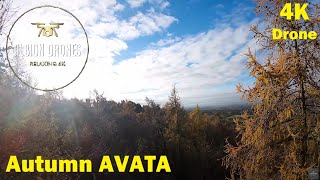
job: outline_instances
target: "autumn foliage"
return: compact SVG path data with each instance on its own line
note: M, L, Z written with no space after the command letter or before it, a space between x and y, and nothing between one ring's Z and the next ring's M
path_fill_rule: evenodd
M243 88L240 84L236 89L242 93L244 98L253 104L252 109L254 113L245 113L239 118L235 119L238 135L238 140L236 144L227 143L225 147L225 151L227 155L224 159L224 163L232 172L231 178L236 179L307 179L307 173L310 168L320 166L320 157L319 153L320 149L320 81L320 62L319 39L315 40L272 40L270 34L272 28L277 27L283 29L294 31L305 30L309 31L313 30L319 34L319 5L309 2L309 10L310 21L288 21L284 18L280 18L278 14L286 1L278 0L274 1L268 0L258 0L256 9L259 16L264 18L262 30L257 26L252 26L252 31L261 49L254 55L250 50L247 55L249 59L248 66L251 75L255 80L254 86L247 88ZM308 1L298 1L303 3Z

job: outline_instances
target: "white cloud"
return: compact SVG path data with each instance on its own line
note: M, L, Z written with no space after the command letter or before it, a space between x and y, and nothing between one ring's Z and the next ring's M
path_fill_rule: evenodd
M166 39L160 39L158 42L150 44L153 46L159 46L157 47L167 46L177 42L181 40L181 38L179 37L172 37L168 36L170 37Z
M174 17L166 15L161 13L149 12L145 14L140 12L138 12L135 16L131 17L129 21L125 21L121 23L117 29L116 34L119 38L124 39L131 39L136 38L140 36L150 35L156 32L158 32L169 27L176 20Z
M243 77L242 74L246 66L245 62L246 58L243 54L247 46L251 44L249 29L250 24L243 24L235 28L212 29L204 33L182 38L175 38L171 36L168 40L161 40L157 43L163 46L153 46L149 49L139 52L136 57L124 60L117 64L96 67L96 71L86 69L90 73L90 77L94 77L88 85L89 79L85 75L76 83L69 88L83 89L82 86L89 86L94 87L101 92L104 92L107 97L115 100L128 99L142 103L146 96L163 103L167 98L173 85L176 84L185 105L194 105L198 103L201 105L215 104L214 100L221 101L222 97L225 98L225 102L239 102L239 95L236 94L232 83ZM226 83L231 83L230 87L224 87ZM70 92L67 87L65 93L70 95ZM173 41L169 43L161 43L167 41ZM102 80L96 77L104 77ZM80 90L78 94L84 94Z
M152 3L156 4L156 7L158 7L162 10L168 7L170 4L167 0L149 0L150 3Z
M104 22L99 22L87 28L91 34L103 36L112 35L116 35L119 39L126 40L130 40L135 39L141 36L145 36L154 34L154 33L162 31L168 28L173 22L178 20L172 16L170 16L157 12L146 12L148 13L137 12L137 14L131 17L127 20L123 20L115 19L104 20Z
M130 7L134 8L139 7L144 4L147 0L127 0L128 4L129 2Z
M128 48L127 44L121 40L117 39L118 38L105 39L98 36L94 36L89 39L90 49L90 56L92 61L106 61L113 58L115 55L119 55L121 53L119 52ZM109 62L112 63L113 61Z
M126 0L128 4L129 4L131 8L137 8L148 2L151 4L155 4L157 8L158 7L161 11L162 10L168 7L171 4L168 1L164 0Z

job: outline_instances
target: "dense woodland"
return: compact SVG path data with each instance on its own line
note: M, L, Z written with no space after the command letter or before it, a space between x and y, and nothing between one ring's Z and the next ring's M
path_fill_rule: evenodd
M307 179L308 170L320 165L320 63L319 40L272 40L270 34L273 27L290 30L313 30L319 33L319 5L309 2L310 21L288 21L277 15L286 1L280 0L256 0L257 4L256 12L263 22L263 26L252 26L252 31L261 49L257 52L248 52L248 69L255 82L252 87L245 89L240 85L236 88L253 107L240 116L228 110L220 113L202 112L198 106L188 112L182 105L177 91L174 87L164 107L147 98L144 106L130 101L115 102L106 98L109 96L94 92L93 98L83 99L65 99L61 92L52 92L40 95L20 82L13 76L3 58L0 63L0 179L166 179L193 179L198 180L231 178L236 179ZM172 173L116 173L42 174L38 173L28 174L4 173L9 155L33 159L40 154L46 159L91 159L94 167L99 167L102 155L150 155L167 155L172 169ZM5 22L1 14L1 29Z
M214 116L209 116L202 113L199 107L187 113L181 105L179 98L174 88L165 106L161 107L151 100L146 99L146 105L137 104L130 101L115 102L108 100L97 92L94 98L85 100L73 99L65 99L58 93L48 93L44 95L38 95L23 85L13 77L3 72L1 77L0 96L0 141L1 177L17 179L22 179L40 177L44 179L73 179L77 178L90 179L94 174L58 174L50 175L21 173L23 174L4 174L8 159L11 154L19 157L34 159L38 154L47 159L91 159L97 172L103 155L167 155L173 172L156 174L151 173L130 175L120 174L111 174L95 173L97 179L110 176L114 179L132 179L134 175L139 179L211 179L215 178L222 179L228 175L226 169L221 166L222 162L225 138L234 137L233 122Z
M108 95L102 95L95 91L93 98L83 99L65 99L61 92L51 92L40 95L34 90L24 85L14 76L5 60L5 48L1 48L0 77L0 179L102 179L214 179L224 179L229 173L222 165L222 159L224 155L224 145L226 137L234 137L235 133L232 120L226 121L223 115L207 115L201 112L199 106L187 112L181 104L177 91L173 88L172 93L168 92L168 102L162 107L146 97L145 106L129 101L116 102L107 99ZM8 161L10 155L15 155L21 159L33 159L40 155L45 159L91 159L95 173L80 174L60 173L43 174L39 173L5 173ZM167 155L173 173L97 173L103 155L131 155ZM7 26L10 15L11 1L1 0L0 31ZM14 67L21 76L26 76L22 68Z

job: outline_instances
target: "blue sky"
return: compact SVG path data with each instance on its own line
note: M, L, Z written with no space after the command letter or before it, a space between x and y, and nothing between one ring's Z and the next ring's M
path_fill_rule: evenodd
M177 0L179 1L170 1L170 6L166 9L166 13L178 19L162 32L157 33L151 36L145 36L127 42L128 46L127 51L122 52L120 56L116 56L115 58L120 61L124 59L129 58L139 51L147 47L152 43L165 38L169 35L183 37L200 33L216 27L219 28L222 24L237 25L244 21L252 21L255 16L253 12L254 8L254 3L250 0L245 0L239 3L239 1L209 0L189 0L183 1ZM124 18L132 16L136 11L147 11L151 4L146 3L135 9L135 10L130 9L119 13L120 17ZM128 3L122 0L121 2L125 4Z
M202 106L240 103L240 94L235 93L235 85L241 83L248 85L252 82L245 67L247 59L244 54L249 47L255 47L249 27L258 21L254 13L254 3L249 0L238 1L212 0L179 0L173 1L157 0L79 0L77 3L63 0L42 0L35 2L30 0L15 1L15 6L20 7L18 14L36 6L48 4L65 8L77 16L84 26L89 35L90 51L89 61L83 73L77 81L62 90L65 96L71 98L86 98L95 89L104 94L108 99L119 100L126 99L143 103L146 96L161 104L167 100L173 85L176 85L183 104L187 107L198 104Z

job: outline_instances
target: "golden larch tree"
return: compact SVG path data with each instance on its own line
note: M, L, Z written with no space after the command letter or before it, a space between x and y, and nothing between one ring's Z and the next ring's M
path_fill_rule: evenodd
M307 179L307 173L309 169L320 165L320 120L320 58L319 39L313 40L273 40L271 34L273 28L277 28L288 31L316 31L319 35L319 5L314 1L295 1L290 3L309 3L307 10L309 16L309 20L292 20L288 21L285 17L280 17L279 13L288 1L280 0L256 0L257 5L256 12L263 20L262 29L255 25L251 29L260 47L256 54L249 51L247 55L249 59L248 66L251 75L255 80L253 86L245 90L240 84L236 89L243 94L243 98L252 103L252 112L245 113L239 118L235 118L236 128L239 135L236 144L227 143L224 150L227 154L224 159L224 165L232 171L232 179Z

